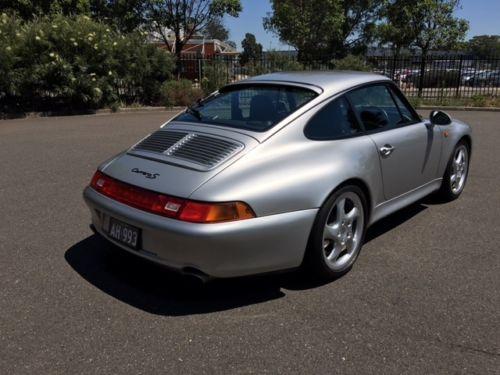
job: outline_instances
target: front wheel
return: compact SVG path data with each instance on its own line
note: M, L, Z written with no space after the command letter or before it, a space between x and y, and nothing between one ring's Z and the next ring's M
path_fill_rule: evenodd
M463 190L468 176L469 164L469 148L465 142L460 142L455 148L446 169L441 188L438 194L444 201L451 201L459 197Z
M339 189L330 196L319 211L311 233L305 259L305 265L314 275L324 279L332 279L340 276L348 272L358 257L364 238L365 231L366 199L361 189L353 184Z

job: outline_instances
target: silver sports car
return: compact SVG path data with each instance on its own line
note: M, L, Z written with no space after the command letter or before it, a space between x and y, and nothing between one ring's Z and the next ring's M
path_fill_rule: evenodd
M391 80L379 75L355 72L297 72L262 75L228 85L192 106L125 151L102 164L83 193L90 210L94 230L117 246L137 255L199 278L238 276L304 267L324 278L336 277L349 270L359 255L366 228L378 220L432 193L439 194L442 200L453 200L461 194L466 183L472 143L470 127L439 111L431 112L429 121L420 117Z

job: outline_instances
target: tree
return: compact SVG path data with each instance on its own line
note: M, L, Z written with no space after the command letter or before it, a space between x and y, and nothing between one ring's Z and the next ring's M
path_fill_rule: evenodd
M475 55L480 58L485 58L493 56L497 56L500 57L500 35L478 35L480 36L475 36L466 43L466 47L469 51Z
M419 48L421 52L421 56L420 73L418 77L418 95L421 96L425 80L425 70L427 57L430 50L456 48L465 37L468 27L468 23L465 19L460 19L454 16L454 12L460 5L459 0L391 0L389 7L394 7L397 11L394 18L387 17L387 23L391 24L389 27L392 31L393 38L388 38L384 41L395 44L405 41L405 43L411 40L408 46L414 46Z
M143 13L145 0L44 0L0 0L0 11L14 12L25 20L31 20L36 16L60 14L71 16L80 15L87 15L98 21L112 25L117 29L124 32L130 32L135 30L143 24Z
M243 51L240 55L240 61L242 65L245 65L248 61L257 59L261 58L263 48L261 44L257 43L255 35L250 33L246 33L244 38L241 43Z
M182 49L188 40L196 33L200 32L205 29L207 25L216 18L220 18L227 14L234 17L238 16L242 9L240 0L150 0L146 2L145 15L146 24L150 29L158 34L169 50L176 54L178 65L180 58ZM168 36L169 32L173 32L174 36L173 42Z
M113 25L118 30L127 33L138 29L143 25L145 20L143 15L146 2L145 0L91 0L91 14L94 19Z
M344 57L349 53L362 51L373 38L375 27L375 22L382 8L384 1L375 0L272 0L273 12L263 19L265 29L276 33L282 41L298 49L299 60L321 59L327 56Z
M392 1L383 9L382 13L385 23L379 24L377 27L377 36L382 44L388 44L391 48L395 57L398 57L402 48L409 47L416 39L417 35L416 31L408 20L407 13L408 9L405 7L401 7L398 1Z
M229 36L229 32L226 28L221 17L217 17L219 18L214 18L209 21L205 27L203 31L204 36L210 39L217 39L221 41L227 41Z
M88 14L90 13L90 0L53 0L49 1L45 0L0 0L0 10L14 12L23 19L28 20L32 19L36 16L44 15L52 13L61 13L65 15Z
M464 39L468 28L468 23L465 19L460 19L454 16L454 12L460 5L459 0L392 0L388 8L395 10L393 14L389 13L387 18L387 22L392 30L392 37L386 38L386 42L397 44L399 43L399 47L406 46L415 46L420 49L424 61L430 51L438 49L454 48Z

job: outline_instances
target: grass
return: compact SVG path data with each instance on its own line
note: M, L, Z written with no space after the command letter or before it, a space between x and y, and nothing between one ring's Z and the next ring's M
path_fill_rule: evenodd
M496 97L481 95L475 95L468 98L454 98L444 97L431 99L427 99L414 97L407 98L414 107L427 106L437 106L444 107L448 106L465 107L500 107L500 98Z

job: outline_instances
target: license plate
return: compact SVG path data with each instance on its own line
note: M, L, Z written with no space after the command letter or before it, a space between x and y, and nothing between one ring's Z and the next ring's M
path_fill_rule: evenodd
M108 236L113 239L125 245L134 249L138 248L140 233L140 229L122 222L113 218L110 218L108 232Z

